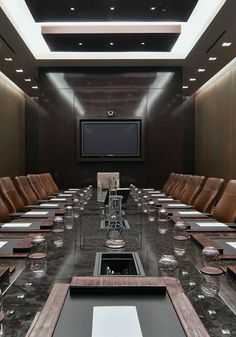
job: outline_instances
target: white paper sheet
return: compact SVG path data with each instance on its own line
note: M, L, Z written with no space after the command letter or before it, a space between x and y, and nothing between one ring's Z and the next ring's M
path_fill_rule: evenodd
M69 194L67 193L71 194L75 194L78 192L74 190L67 190L69 191L64 191L65 194Z
M24 227L26 228L31 226L33 224L31 223L7 223L3 225L2 226L2 227L7 228L19 228Z
M69 188L68 191L79 191L79 188Z
M161 197L165 197L165 194L161 194L151 193L151 197L156 197L157 198Z
M93 308L92 336L93 337L142 337L142 334L137 312L136 307L134 306L103 306L99 307L97 306Z
M39 205L42 207L58 207L59 205L60 204L50 203L44 203Z
M53 198L51 199L49 200L51 201L66 201L66 198Z
M227 244L234 248L235 250L236 248L236 242L226 242L226 244Z
M153 192L155 190L152 188L143 188L143 192L144 191L150 192L149 191Z
M189 206L185 204L171 203L173 204L168 204L168 207L174 207L174 208L178 207L182 208L186 207L190 207Z
M27 215L46 215L50 212L46 212L40 211L38 212L34 211L30 211L25 213Z
M158 201L168 201L166 202L170 201L173 201L175 199L171 198L158 198Z
M9 242L7 241L1 241L0 244L0 248L1 248L6 244Z
M72 197L72 194L59 194L58 197Z
M147 192L147 193L154 194L161 194L166 195L164 194L160 191L154 190L150 190L148 191Z
M201 227L227 227L227 225L223 224L224 223L214 222L196 222L197 225Z
M178 213L182 215L192 215L203 214L201 212L195 211L179 211Z

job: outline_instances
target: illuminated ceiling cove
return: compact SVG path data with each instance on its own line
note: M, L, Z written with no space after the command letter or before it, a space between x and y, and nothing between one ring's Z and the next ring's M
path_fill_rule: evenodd
M0 0L1 7L17 31L32 53L36 60L129 60L185 59L219 11L226 0L178 0L173 7L173 1L167 0L158 0L148 1L140 0L136 2L128 1L123 9L118 1L98 0L96 11L90 0L86 1L66 0L62 1L48 0ZM55 10L50 9L53 5L55 6Z

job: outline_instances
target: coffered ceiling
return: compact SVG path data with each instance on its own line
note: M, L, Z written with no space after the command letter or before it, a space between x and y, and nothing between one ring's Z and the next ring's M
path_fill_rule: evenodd
M183 94L189 96L235 56L235 33L234 14L236 10L236 0L157 0L85 0L0 0L1 9L0 14L1 23L0 30L0 64L1 70L31 96L37 96L37 71L40 66L58 67L79 66L183 66L184 87ZM221 47L224 42L231 43L226 47ZM215 61L209 61L210 57L216 57ZM15 70L24 70L19 73Z

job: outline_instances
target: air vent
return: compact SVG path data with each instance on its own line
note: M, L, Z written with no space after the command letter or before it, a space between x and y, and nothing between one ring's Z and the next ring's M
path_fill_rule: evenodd
M14 50L10 45L0 33L0 37L1 39L13 53L16 54L15 50Z
M211 45L206 52L207 53L209 53L212 49L225 34L227 32L225 31L223 32L222 32L219 36Z

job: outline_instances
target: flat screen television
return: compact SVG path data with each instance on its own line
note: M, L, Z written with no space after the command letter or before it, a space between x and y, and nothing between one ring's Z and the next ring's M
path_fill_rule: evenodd
M141 140L142 134L141 129L142 127L140 119L128 119L104 120L98 119L100 120L79 120L79 130L80 136L79 138L80 158L103 158L107 159L118 158L141 158Z

